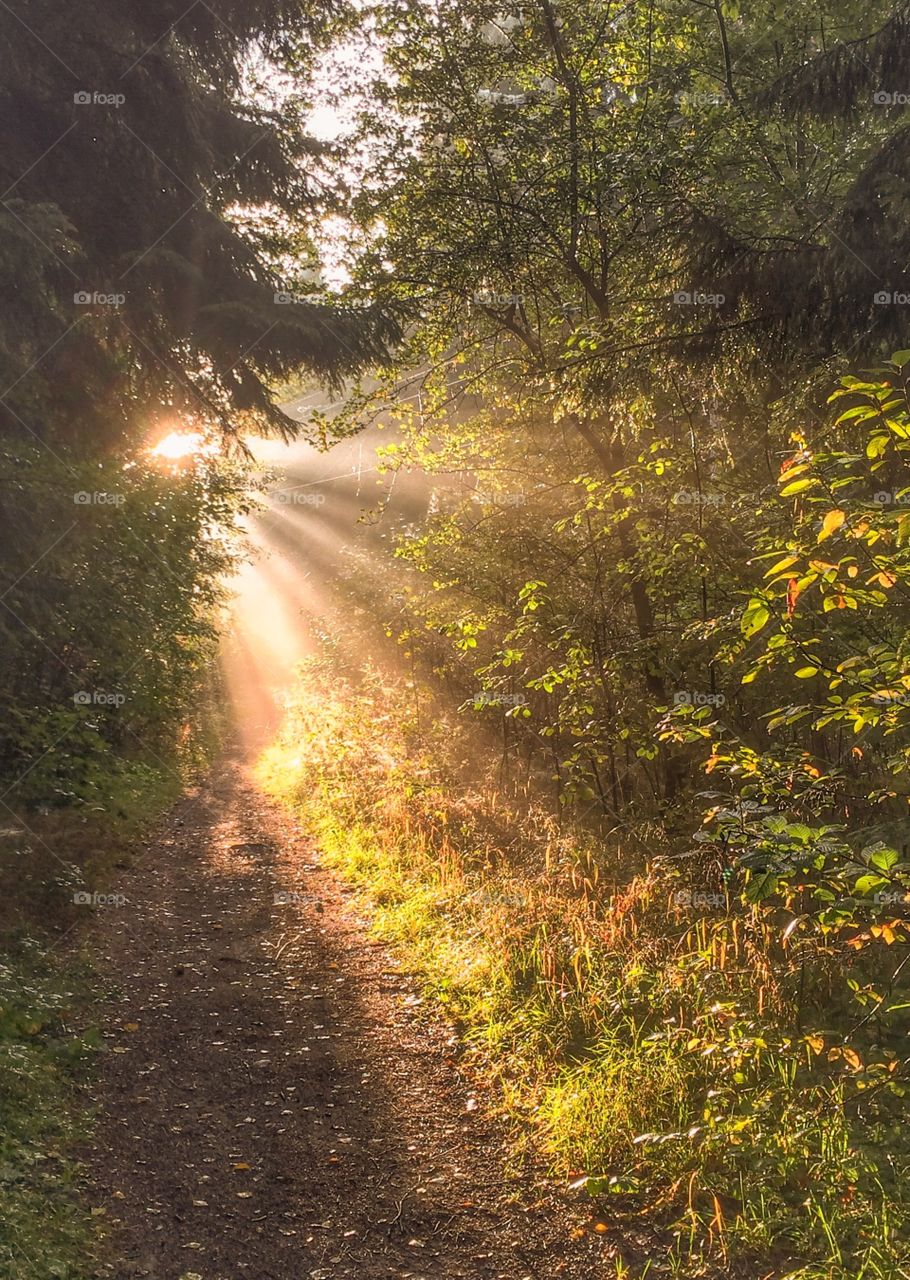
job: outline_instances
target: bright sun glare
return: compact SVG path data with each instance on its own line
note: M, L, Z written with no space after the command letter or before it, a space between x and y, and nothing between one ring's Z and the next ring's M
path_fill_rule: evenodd
M175 430L163 437L150 451L153 456L168 460L180 460L191 456L195 457L212 454L217 451L217 445L200 432Z

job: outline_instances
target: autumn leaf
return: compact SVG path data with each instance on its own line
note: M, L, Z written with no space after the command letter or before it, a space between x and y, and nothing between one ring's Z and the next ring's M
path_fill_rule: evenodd
M846 518L846 513L840 509L833 509L827 513L823 520L821 528L817 540L820 543L825 540L838 530L843 525Z
M891 923L884 923L880 925L872 925L870 931L874 937L880 937L886 944L890 946L896 941L898 936L892 926L899 922L895 921Z

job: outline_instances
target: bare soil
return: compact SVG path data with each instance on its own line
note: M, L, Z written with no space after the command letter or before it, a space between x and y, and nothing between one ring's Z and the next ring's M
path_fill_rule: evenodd
M490 1098L460 1059L458 1035L421 1002L418 990L384 947L374 942L338 877L319 865L317 850L289 816L263 796L239 760L227 759L198 791L185 796L115 888L128 901L98 911L97 966L111 993L104 1002L106 1047L93 1098L100 1110L98 1140L87 1159L95 1204L109 1228L108 1257L98 1277L221 1280L377 1280L388 1277L482 1280L612 1276L619 1229L597 1221L590 1206L556 1190L532 1170L509 1174L509 1134L489 1111Z

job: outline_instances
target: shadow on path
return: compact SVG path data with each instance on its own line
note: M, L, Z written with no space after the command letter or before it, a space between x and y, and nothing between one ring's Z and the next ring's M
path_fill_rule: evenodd
M419 1011L419 1000L384 948L370 941L335 875L321 868L304 834L260 792L239 760L227 759L200 790L181 801L118 888L128 902L105 910L95 930L99 971L116 990L107 1007L107 1047L96 1092L101 1114L98 1144L88 1160L97 1204L106 1209L112 1260L97 1273L104 1277L221 1280L373 1280L396 1276L514 1280L605 1275L610 1240L579 1232L586 1212L525 1181L523 1205L503 1173L504 1136L471 1097L451 1030Z

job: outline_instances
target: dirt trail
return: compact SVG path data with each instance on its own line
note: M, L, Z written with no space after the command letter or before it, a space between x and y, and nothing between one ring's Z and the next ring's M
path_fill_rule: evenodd
M96 1204L105 1210L111 1231L111 1261L96 1273L102 1277L221 1280L370 1280L399 1276L479 1280L567 1277L576 1280L612 1273L610 1236L593 1233L588 1211L565 1204L552 1191L505 1179L503 1138L459 1069L453 1032L427 1013L385 949L370 941L337 878L319 866L306 836L258 791L240 763L228 760L197 793L187 796L118 887L128 903L106 908L98 923L99 969L115 990L105 1011L108 1052L95 1090L101 1114L98 1143L89 1160Z

